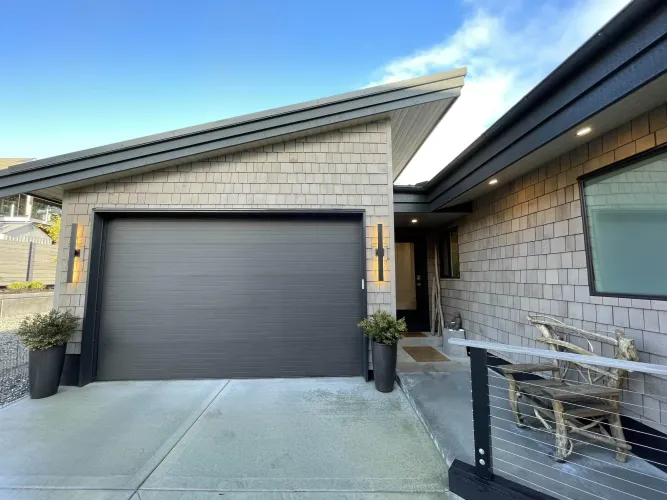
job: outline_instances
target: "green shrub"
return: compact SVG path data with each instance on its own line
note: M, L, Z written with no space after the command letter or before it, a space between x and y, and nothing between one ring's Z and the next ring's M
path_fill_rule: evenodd
M52 347L66 344L76 329L80 318L68 312L62 312L52 309L49 313L38 314L25 318L15 334L24 345L30 350L44 350Z
M10 290L41 290L46 288L46 284L36 281L27 281L25 282L16 282L9 284L6 288Z
M407 330L405 318L398 320L386 311L380 310L370 315L357 325L364 329L364 334L374 341L378 343L389 345L397 344L401 338L401 333Z

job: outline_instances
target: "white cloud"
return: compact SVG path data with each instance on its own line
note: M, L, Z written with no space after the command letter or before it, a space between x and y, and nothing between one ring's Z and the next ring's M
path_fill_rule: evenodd
M493 10L494 1L488 7L477 1L477 9L464 21L459 29L441 44L410 56L396 59L385 66L374 84L387 83L463 66L468 66L468 74L461 96L415 156L398 180L398 184L413 184L430 179L484 132L488 127L627 4L629 0L582 0L564 8L553 3L530 11L529 18L523 23L517 23L517 19L527 18L522 12L529 0L520 0L504 3L500 9Z

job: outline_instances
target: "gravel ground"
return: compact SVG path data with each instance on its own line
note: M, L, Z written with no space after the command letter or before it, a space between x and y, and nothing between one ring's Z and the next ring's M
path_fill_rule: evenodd
M0 334L13 332L17 329L22 321L26 316L24 315L17 315L19 316L0 317Z
M25 316L10 316L12 317L0 318L0 407L26 395L28 391L28 356L27 351L11 333L16 330Z

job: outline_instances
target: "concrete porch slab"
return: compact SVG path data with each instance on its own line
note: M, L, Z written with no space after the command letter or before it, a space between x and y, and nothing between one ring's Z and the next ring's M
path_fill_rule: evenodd
M667 473L634 455L625 463L616 462L614 450L595 445L578 447L565 463L556 463L548 456L553 452L554 440L553 435L528 428L519 428L514 424L513 415L508 402L508 387L504 378L489 369L489 393L490 397L494 472L498 475L560 498L630 498L653 499L664 498ZM399 373L401 385L448 465L457 459L474 464L474 447L470 376L468 371L460 371L421 373ZM531 408L519 401L523 414L531 416Z

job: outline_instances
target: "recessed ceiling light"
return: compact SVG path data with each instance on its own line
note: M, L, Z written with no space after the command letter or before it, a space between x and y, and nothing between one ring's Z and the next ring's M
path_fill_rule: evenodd
M593 129L589 126L585 127L584 127L578 130L576 133L577 136L582 136L587 134L591 132L592 130Z
M413 219L412 218L411 223L415 224L418 223L418 219Z
M497 179L493 179L489 181L489 184L492 185L496 184L498 181Z

